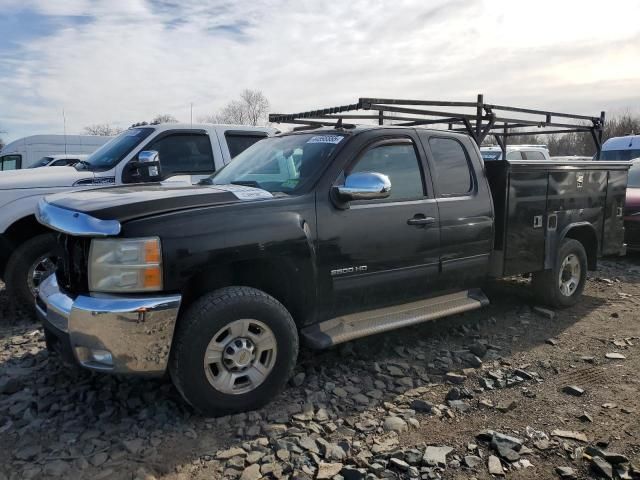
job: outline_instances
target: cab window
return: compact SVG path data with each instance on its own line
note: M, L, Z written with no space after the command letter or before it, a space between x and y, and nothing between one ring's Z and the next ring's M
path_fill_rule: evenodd
M212 150L209 136L205 134L193 133L178 133L167 135L155 141L150 145L143 149L158 151L163 175L165 178L174 174L210 173L215 170Z
M233 158L257 142L267 137L266 133L260 132L244 132L226 131L225 136L231 158Z
M469 194L473 187L473 183L468 154L462 144L455 139L434 137L429 140L429 145L433 156L433 160L437 179L436 183L440 196L463 196Z
M13 154L15 155L6 155L0 158L0 163L1 163L0 167L2 171L19 169L21 166L21 155Z
M374 172L383 174L389 177L391 184L391 192L388 198L383 199L362 201L363 203L378 202L392 202L422 199L425 195L421 170L419 160L413 143L410 141L396 144L385 144L373 147L367 150L350 170L349 174L360 172Z
M545 158L544 154L540 151L525 151L524 154L527 160L545 160Z

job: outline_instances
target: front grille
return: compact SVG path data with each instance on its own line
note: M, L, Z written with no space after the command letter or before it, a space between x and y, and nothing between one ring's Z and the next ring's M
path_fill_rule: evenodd
M80 294L88 292L88 258L90 242L89 238L76 237L64 234L60 234L58 241L59 243L59 254L57 263L56 276L59 287L62 291L74 297Z

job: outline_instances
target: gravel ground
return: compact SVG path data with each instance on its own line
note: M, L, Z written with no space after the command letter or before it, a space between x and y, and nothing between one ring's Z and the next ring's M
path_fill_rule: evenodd
M146 380L99 375L62 365L56 356L47 354L41 329L8 310L4 289L0 295L0 480L37 478L94 479L232 479L289 478L294 479L489 478L493 475L511 478L640 478L640 256L602 261L599 271L591 274L583 300L574 308L555 312L537 307L524 280L502 281L487 289L493 305L485 309L354 342L326 352L302 351L294 378L279 399L261 411L213 419L202 418L185 405L168 380Z

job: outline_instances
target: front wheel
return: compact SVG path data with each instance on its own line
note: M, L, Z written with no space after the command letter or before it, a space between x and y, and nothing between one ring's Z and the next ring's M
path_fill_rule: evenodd
M264 405L280 392L291 375L297 359L299 341L295 324L286 308L274 298L259 290L246 287L227 287L206 295L194 302L181 317L177 326L171 356L170 371L174 384L188 403L206 415L216 416L256 409Z
M532 280L533 288L540 299L550 306L562 308L576 304L585 287L587 275L587 257L584 247L579 241L572 239L564 239L560 246L555 264L553 269L534 273Z
M26 312L34 316L34 300L41 282L55 271L55 263L54 252L56 248L56 234L46 233L34 237L21 244L12 254L7 263L5 271L5 280L8 296L15 305L22 308Z

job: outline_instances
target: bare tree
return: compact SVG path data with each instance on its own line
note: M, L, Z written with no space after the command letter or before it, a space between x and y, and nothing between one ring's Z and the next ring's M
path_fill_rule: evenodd
M204 121L210 123L229 124L252 125L263 125L267 123L267 116L269 108L269 102L265 95L259 90L244 89L239 99L231 101L218 112L207 116L203 117Z
M117 135L123 131L121 128L115 127L107 123L101 124L94 124L84 127L84 131L87 135L110 136Z
M547 141L551 154L559 156L570 155L578 155L591 156L595 154L596 149L590 133L569 133L558 136L548 136ZM640 117L633 115L628 111L620 115L613 116L605 122L603 133L603 141L613 137L618 137L633 134L640 134Z
M596 148L591 135L587 132L573 132L565 134L553 135L542 134L529 136L521 135L515 135L508 138L508 145L529 144L546 144L552 156L591 156L595 154ZM633 134L640 134L640 116L634 115L628 111L622 114L610 117L605 123L603 133L603 141L613 137L618 137ZM492 136L487 136L482 145L491 145L496 143Z
M170 114L159 114L149 123L153 124L170 123L178 123L178 122L177 118Z
M257 125L266 123L269 106L269 102L263 93L258 90L245 89L241 94L241 101L243 105L247 119L247 123L250 125Z

